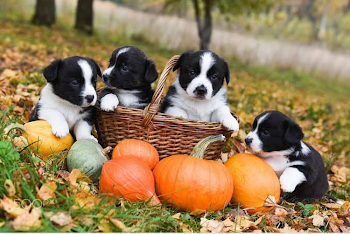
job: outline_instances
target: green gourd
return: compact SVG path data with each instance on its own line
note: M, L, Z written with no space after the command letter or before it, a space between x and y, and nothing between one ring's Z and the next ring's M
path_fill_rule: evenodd
M101 174L101 170L104 163L109 159L104 153L104 151L101 145L95 141L91 139L82 139L75 142L72 146L68 153L67 158L67 162L68 170L71 171L74 169L79 169L83 173L90 177L94 183L98 181Z

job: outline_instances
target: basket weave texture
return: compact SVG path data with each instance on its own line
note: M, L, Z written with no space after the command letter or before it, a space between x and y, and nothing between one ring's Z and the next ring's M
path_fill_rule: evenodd
M114 148L118 142L124 139L139 139L151 143L158 151L161 159L176 154L190 154L195 145L206 136L222 134L228 139L233 133L219 123L215 122L196 121L172 116L158 112L161 102L164 89L168 75L179 58L177 54L169 60L160 76L158 84L151 102L144 110L129 108L118 106L114 112L106 112L97 107L97 121L96 128L98 133L99 143L104 147L110 146ZM205 155L205 159L215 159L219 157L226 142L215 142L207 148Z

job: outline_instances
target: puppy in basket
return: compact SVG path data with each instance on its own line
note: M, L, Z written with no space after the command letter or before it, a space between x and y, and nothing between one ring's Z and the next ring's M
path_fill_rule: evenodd
M138 48L130 46L124 46L113 51L108 68L102 73L102 79L106 87L100 92L100 106L103 111L114 111L118 105L131 108L144 109L150 102L154 92L151 85L158 77L158 73L155 65L153 61L147 58L143 51Z
M175 71L179 69L175 82L169 88L166 96L162 103L160 111L164 113L193 120L204 121L219 122L229 129L237 132L239 129L239 123L231 114L229 107L227 103L226 90L223 86L224 79L228 85L230 78L229 67L225 60L224 60L214 53L206 49L201 51L188 51L182 54L172 70Z

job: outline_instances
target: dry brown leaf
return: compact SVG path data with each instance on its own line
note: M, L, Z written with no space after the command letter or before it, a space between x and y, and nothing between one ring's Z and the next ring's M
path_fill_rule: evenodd
M4 226L5 224L5 222L0 222L0 228Z
M16 190L14 185L12 181L8 179L6 179L4 185L5 188L9 197L13 197L16 193Z
M64 180L66 181L70 181L69 180L70 173L67 171L63 170L59 170L55 173Z
M73 169L70 174L68 178L71 185L76 186L74 187L78 186L77 181L78 177L80 176L81 172L79 169Z
M94 222L93 218L87 217L79 217L78 216L77 221L85 225L86 226L90 226L94 224Z
M99 198L84 191L81 191L75 195L74 199L75 203L79 205L80 208L91 208L98 204L101 200L101 198Z
M288 214L288 213L285 209L277 207L276 206L274 213L276 215L282 217Z
M180 218L181 213L177 213L171 217L174 217L172 218L179 220Z
M245 216L237 216L235 221L240 228L241 229L245 230L246 229L251 228L258 229L257 225L254 223L256 222L250 221L249 217Z
M65 226L71 224L73 221L70 215L66 212L59 212L50 217L50 221L62 227L63 226Z
M13 228L16 230L29 231L27 230L35 229L41 226L41 219L40 221L41 213L41 209L39 208L34 207L30 213L27 209L24 213L23 213L17 217L16 217L12 223Z
M3 199L1 199L0 204L3 210L4 210L9 214L14 217L17 217L23 214L28 212L27 209L24 209L19 206L19 204L18 204L11 199L10 199L4 195Z
M122 231L126 231L127 228L123 222L118 219L112 218L109 220L118 228Z
M317 227L320 227L325 225L324 220L325 218L319 215L319 214L315 214L309 217L313 220L312 221L313 225Z
M342 167L336 166L338 165L333 165L331 168L331 170L334 174L336 176L334 176L337 182L343 183L347 181L347 177L349 177L350 175L350 169L346 167L340 166Z
M98 225L98 229L103 232L112 232L110 225L110 224L109 220L103 219L101 221L100 219L100 224Z
M320 203L327 208L332 209L340 209L342 205L337 203Z
M284 228L281 229L277 228L272 228L275 232L282 233L297 233L298 231L292 228L286 223L284 224Z
M340 233L341 232L337 225L333 222L331 222L333 221L329 222L329 228L331 232L336 233Z
M195 209L197 210L195 210L191 212L190 211L190 215L197 216L202 214L205 213L205 210Z
M204 228L211 232L217 233L221 232L224 227L224 226L223 222L218 221L214 220L209 220L205 218L201 218L200 225Z
M266 199L264 203L264 206L270 207L271 206L275 206L277 205L276 201L275 196L271 195L269 195Z
M187 224L180 223L180 228L181 228L183 233L191 233L193 232L189 229Z
M340 225L339 227L342 232L345 233L350 233L350 228L344 225Z
M51 181L42 185L40 189L37 189L37 196L40 200L45 201L56 197L55 194L56 188L57 190L57 186L56 182L52 181ZM53 200L52 200L48 203L53 204L56 202ZM46 202L45 204L47 204Z
M16 71L9 69L6 68L1 74L1 76L3 76L9 78L15 78L17 74Z

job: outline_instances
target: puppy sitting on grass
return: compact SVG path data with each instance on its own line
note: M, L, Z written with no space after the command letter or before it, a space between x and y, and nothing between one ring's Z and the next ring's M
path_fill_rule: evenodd
M298 124L282 113L278 111L266 111L255 118L251 132L247 136L245 141L251 152L265 160L274 170L278 176L280 181L282 191L287 193L287 197L300 200L312 200L322 198L327 192L329 187L326 173L324 168L324 164L321 156L314 148L302 141L304 134Z

